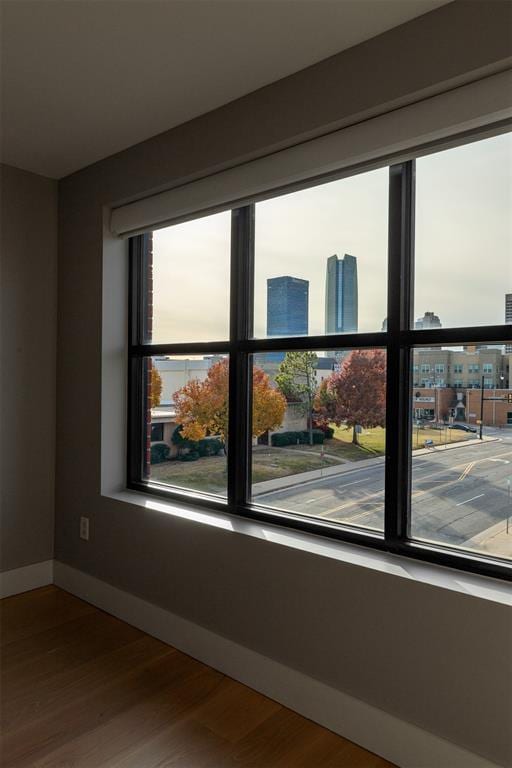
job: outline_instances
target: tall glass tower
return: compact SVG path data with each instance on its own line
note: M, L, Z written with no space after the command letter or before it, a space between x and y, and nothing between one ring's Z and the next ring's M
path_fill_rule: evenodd
M336 254L327 259L325 306L325 333L339 333L358 332L358 297L357 258L346 253L341 260Z
M289 276L281 276L267 280L267 336L291 336L308 334L308 311L309 281Z

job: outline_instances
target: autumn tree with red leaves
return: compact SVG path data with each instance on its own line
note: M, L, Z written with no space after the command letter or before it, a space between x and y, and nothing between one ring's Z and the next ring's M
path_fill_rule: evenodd
M343 424L353 429L352 443L358 445L358 435L356 427L372 428L378 426L385 427L386 381L386 356L382 350L353 350L344 361L340 371L334 373L322 383L315 401L316 418L327 423L332 422L339 426Z
M204 381L192 380L176 392L173 397L176 410L176 422L182 425L182 437L195 441L201 439L208 435L220 435L227 445L228 425L228 390L229 368L228 359L226 358L211 366ZM280 426L283 420L286 408L286 400L282 393L271 386L269 377L259 368L255 366L253 370L253 407L252 430L254 438L268 430L273 430Z

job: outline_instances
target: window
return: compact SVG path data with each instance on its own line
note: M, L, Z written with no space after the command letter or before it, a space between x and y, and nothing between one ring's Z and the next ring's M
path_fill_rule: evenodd
M492 363L484 363L483 366L483 373L486 374L492 374L493 370L493 366Z
M153 422L152 420L151 431L151 442L163 441L164 437L163 423Z
M511 573L512 537L506 537L508 464L492 460L503 448L498 441L480 442L480 421L483 437L510 421L506 405L487 393L490 377L481 382L478 363L468 362L482 346L496 345L497 370L507 370L502 346L510 342L510 327L495 320L496 292L512 259L512 241L508 236L512 178L503 157L512 150L509 134L388 166L271 197L131 238L128 463L129 487L193 503L418 558L497 576ZM479 248L476 260L473 245L490 236L495 250ZM462 378L449 379L450 364L455 374L473 373L464 390ZM489 280L489 262L502 271L497 281ZM486 174L497 182L495 190L480 168L487 157ZM455 253L456 275L451 279L451 253ZM443 195L446 187L460 191L457 197Z
M415 318L423 316L423 326L449 328L469 326L490 326L503 323L505 312L505 294L512 284L512 227L511 223L512 193L510 170L512 151L512 132L421 157L416 161L415 272Z

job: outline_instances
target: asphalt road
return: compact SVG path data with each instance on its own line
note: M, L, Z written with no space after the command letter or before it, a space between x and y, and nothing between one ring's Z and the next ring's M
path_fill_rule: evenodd
M472 539L498 523L505 521L508 512L512 531L512 432L487 431L488 436L497 436L496 441L457 447L447 450L434 450L413 457L412 512L412 533L414 537L462 547ZM258 503L310 516L382 530L384 510L384 462L377 460L373 464L357 465L341 474L299 484L295 486L262 494L257 497Z

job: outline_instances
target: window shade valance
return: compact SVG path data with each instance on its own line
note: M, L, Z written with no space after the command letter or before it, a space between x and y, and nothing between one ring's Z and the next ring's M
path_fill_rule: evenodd
M274 191L318 177L347 171L384 160L406 158L432 142L448 141L464 132L479 129L512 119L512 69L384 114L270 155L113 209L111 216L111 231L122 238L181 221L200 213L225 209L269 195Z

